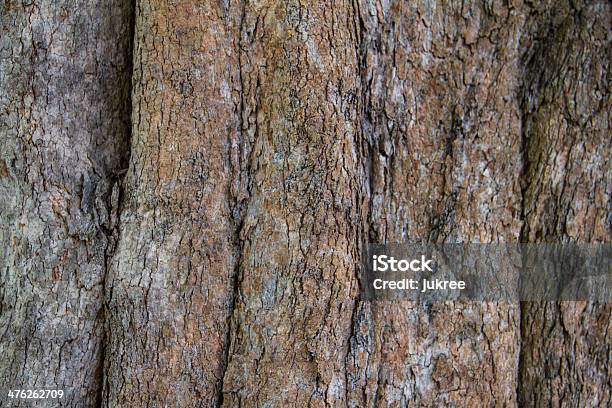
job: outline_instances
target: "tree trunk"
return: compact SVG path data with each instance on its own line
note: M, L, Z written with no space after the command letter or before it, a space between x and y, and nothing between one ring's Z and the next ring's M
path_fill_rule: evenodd
M362 9L365 31L362 81L365 87L363 130L369 141L371 172L369 176L369 242L474 242L517 241L521 228L521 190L518 176L521 171L521 126L516 87L520 80L518 66L518 35L525 19L526 9L499 5L489 8L476 4L460 4L436 8L426 3L394 2L386 9L374 3ZM516 404L516 386L519 349L519 312L516 304L446 303L425 307L411 303L358 303L348 359L352 406L511 406Z
M0 300L0 374L3 401L9 388L65 390L62 406L73 407L94 406L100 395L102 374L104 281L106 276L106 256L113 247L113 230L116 219L117 190L113 188L116 176L126 164L129 153L129 93L131 68L132 4L117 0L77 2L56 0L33 3L6 1L0 6L0 135L2 142L0 161ZM57 400L40 400L38 406L57 406ZM23 406L31 406L30 402L23 400Z
M612 221L609 120L610 5L604 0L585 2L523 2L338 1L251 1L137 0L134 19L130 2L108 1L75 5L65 0L39 5L3 4L0 76L1 99L0 226L0 378L7 388L64 388L66 399L41 401L48 406L164 407L407 406L609 406L612 368L610 345L611 304L590 302L542 303L449 302L426 305L408 302L371 302L360 299L358 278L365 243L432 242L610 242Z
M345 361L353 306L357 291L356 268L359 262L365 210L363 193L365 147L359 123L360 91L358 48L358 18L353 3L340 1L333 6L317 1L263 2L245 5L241 27L242 130L248 138L247 194L240 234L240 255L228 363L223 385L223 405L229 407L246 405L259 406L319 406L344 404L346 393Z
M120 240L107 277L108 339L105 368L104 405L113 407L214 406L218 399L225 358L237 255L236 239L235 194L230 190L233 174L238 172L240 139L240 104L237 35L236 5L229 9L219 3L211 2L199 5L194 2L141 1L137 4L134 61L131 161L125 183L125 197L121 210Z
M526 148L523 240L533 242L610 242L612 175L611 146L609 116L612 107L609 91L609 66L612 55L610 47L610 2L597 1L584 4L561 4L557 2L537 8L528 22L529 30L536 35L524 39L524 86L522 100ZM612 304L591 302L530 302L522 305L522 341L519 392L522 406L607 407L611 404L612 353L611 326Z

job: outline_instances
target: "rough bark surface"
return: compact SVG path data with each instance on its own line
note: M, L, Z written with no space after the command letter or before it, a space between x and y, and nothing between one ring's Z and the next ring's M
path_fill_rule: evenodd
M363 129L370 142L370 242L472 242L517 241L521 228L521 189L517 176L522 171L519 103L516 94L519 32L523 25L525 8L497 3L488 7L478 2L458 2L444 7L425 2L416 4L398 1L385 4L367 2L361 12L365 30L362 78L365 96ZM349 403L353 406L479 406L514 405L516 401L516 379L519 350L519 315L517 306L510 304L450 303L424 307L415 303L361 303L356 313L348 362L352 388Z
M25 4L8 0L0 6L0 195L0 381L10 387L66 389L67 399L43 401L39 406L189 407L586 406L609 406L612 372L610 304L414 303L365 302L359 299L357 278L364 243L432 242L561 241L610 242L612 221L609 119L611 7L608 1L462 1L164 0L81 2L64 0Z
M240 98L235 88L239 79L236 46L236 8L217 2L173 1L137 1L134 61L131 160L125 183L125 197L121 211L119 244L106 281L107 305L107 342L104 389L104 405L113 407L144 406L215 406L218 397L224 365L237 253L234 249L235 222L231 211L234 200L230 192L233 170L233 156L240 145L238 138Z
M523 38L524 84L522 99L526 148L524 226L522 239L531 242L610 242L612 237L611 224L612 163L610 155L612 148L609 126L611 109L609 64L612 58L610 45L612 9L608 1L595 1L583 4L553 2L534 9L528 23L532 37ZM522 341L519 392L521 405L527 406L584 407L606 407L611 405L612 353L612 304L587 302L547 302L522 304Z
M0 193L0 376L3 402L8 388L35 389L43 388L64 389L65 395L60 405L74 407L93 406L100 395L103 329L103 284L106 272L106 255L113 245L112 229L117 213L111 202L118 197L113 187L116 176L125 165L128 153L131 62L132 7L128 1L81 1L58 0L36 2L4 1L0 6ZM36 406L57 406L57 400L41 400ZM11 406L32 403L11 401Z
M241 257L228 363L223 386L223 406L334 406L344 404L346 392L344 360L347 350L353 304L357 291L356 268L360 259L362 159L358 110L360 87L358 72L358 38L354 5L343 0L332 5L325 2L263 1L244 5L241 35L241 71L243 90L243 129L252 145L249 161L249 195L240 235Z

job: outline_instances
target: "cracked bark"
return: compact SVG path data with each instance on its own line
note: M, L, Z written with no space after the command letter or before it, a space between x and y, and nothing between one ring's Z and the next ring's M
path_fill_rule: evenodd
M8 387L33 389L46 388L64 389L63 407L94 406L101 383L103 286L106 254L113 246L113 229L116 216L111 202L117 173L126 165L129 130L129 88L131 72L131 46L132 6L126 1L79 2L59 0L38 2L4 1L0 6L0 187L0 374L3 401ZM57 400L40 400L36 406L57 406ZM11 406L32 406L26 400L10 402Z
M114 1L76 5L68 1L27 5L3 3L0 78L2 156L0 162L0 268L0 380L9 385L70 389L61 406L227 406L607 406L610 398L610 305L584 303L522 305L486 303L450 303L431 305L361 302L358 297L357 270L364 242L465 242L573 240L609 242L611 225L609 112L610 6L607 2L451 2L443 5L428 1L249 1L137 0L135 22L131 3ZM125 181L120 175L132 150Z
M609 83L611 3L602 1L584 3L556 2L537 7L528 21L529 30L536 35L523 40L525 67L522 101L524 113L524 127L526 147L526 166L523 240L533 242L611 242L610 196L612 191L609 119L611 107ZM522 305L522 342L519 392L521 404L526 406L583 407L605 407L611 404L612 353L610 341L612 305L608 303L580 302L530 302Z
M236 200L230 190L238 162L234 159L239 145L239 74L235 40L239 21L235 4L185 1L172 2L143 0L137 2L134 60L131 159L126 180L117 251L112 259L107 280L107 343L103 406L211 406L215 404L220 388L233 288L232 283L237 254L235 247L235 220L232 214Z
M358 42L353 4L341 1L333 6L319 2L263 2L245 4L241 33L241 62L243 82L243 130L251 142L249 192L241 232L241 262L239 266L239 285L232 322L230 357L223 385L223 406L318 406L343 404L345 392L344 358L357 284L355 268L360 259L359 246L363 219L360 192L363 175L361 158L363 149L358 117L360 84L357 64Z
M515 89L517 84L518 36L524 20L525 8L497 4L489 8L478 3L468 2L437 8L428 3L391 2L387 6L367 1L361 13L365 26L363 81L365 85L364 133L369 136L371 168L370 183L370 242L485 242L518 240L521 227L521 188L516 176L521 170L520 112ZM516 405L516 371L519 349L519 310L514 304L449 303L424 306L410 303L359 303L347 364L352 388L348 400L350 406L509 406Z

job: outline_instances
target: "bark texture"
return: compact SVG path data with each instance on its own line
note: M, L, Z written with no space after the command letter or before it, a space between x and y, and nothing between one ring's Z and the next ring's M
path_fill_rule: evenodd
M611 238L612 148L609 126L611 108L609 67L612 56L610 45L611 29L610 25L611 7L608 1L596 1L583 4L556 2L541 5L535 9L528 23L532 38L523 38L525 80L522 99L526 148L525 198L523 240L533 242L575 241L580 242L610 242ZM519 394L524 406L606 407L611 405L612 356L611 324L612 304L587 302L525 303L522 307L522 340Z
M358 32L354 4L342 1L333 6L324 2L266 1L245 4L241 30L241 66L243 105L243 129L252 145L249 160L248 198L240 234L241 255L228 365L223 384L223 405L229 407L246 405L259 406L319 406L344 404L346 392L344 360L347 350L353 304L357 291L356 268L359 262L362 225L361 186L363 178L361 131L359 124Z
M386 407L609 406L611 386L610 303L448 303L429 305L361 301L357 277L364 243L565 241L610 242L612 225L609 70L612 8L607 1L460 1L286 0L137 0L135 5L117 0L79 3L64 0L42 4L2 3L0 48L0 194L0 344L0 380L8 386L67 389L68 399L42 402L47 406L164 407Z
M368 137L371 168L368 193L370 205L369 241L386 243L405 242L485 242L518 240L521 227L521 190L518 175L521 170L521 123L516 88L518 82L518 37L524 21L525 8L497 3L489 7L478 2L462 2L439 7L427 2L415 4L397 1L386 4L367 2L361 12L365 27L362 79L365 90L363 132ZM351 406L498 406L516 404L516 369L519 353L519 315L517 306L512 304L448 303L425 307L416 304L379 302L358 304L348 360L352 391L349 400Z
M126 163L129 138L129 91L131 72L131 3L117 0L77 2L66 0L36 2L4 1L0 6L0 193L0 374L3 401L9 388L33 389L46 388L63 389L66 394L60 405L74 407L93 406L100 395L103 330L103 290L106 271L106 255L113 245L112 229L117 217L113 189L115 177ZM43 400L36 406L57 406L57 401ZM32 406L25 399L23 406ZM21 404L12 400L11 406Z
M217 400L224 365L237 253L235 249L235 222L232 214L234 197L231 192L234 157L241 145L238 139L240 98L236 88L239 77L236 47L237 22L227 5L212 1L205 2L181 1L139 1L137 5L134 61L131 157L121 214L120 239L107 279L107 343L104 390L104 405L113 407L214 406Z

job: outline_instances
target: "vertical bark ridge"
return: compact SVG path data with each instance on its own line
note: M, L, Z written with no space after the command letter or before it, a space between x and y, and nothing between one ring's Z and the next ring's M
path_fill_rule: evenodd
M524 75L522 106L524 120L526 169L525 173L524 222L522 240L526 242L610 242L612 224L610 218L612 184L610 151L609 115L611 108L609 82L611 11L610 2L540 2L529 17L525 36L522 40ZM584 302L524 302L522 306L522 339L519 389L519 402L526 406L562 406L601 407L610 405L610 380L612 376L611 325L612 306L608 303Z
M4 387L27 389L51 388L65 390L62 406L71 407L93 406L101 383L103 283L105 274L105 256L112 246L116 209L112 206L113 183L125 164L129 131L130 32L132 9L130 1L75 2L63 0L36 2L4 1L0 7L0 133L2 148L0 159L0 351L0 376ZM36 406L55 406L58 401L41 399ZM31 405L29 401L12 401L11 406Z
M153 1L137 1L134 59L131 159L126 181L118 248L112 260L107 286L108 317L107 321L108 339L104 406L216 406L219 402L232 298L232 285L237 257L235 245L236 215L234 185L241 147L239 122L240 90L236 42L240 11L236 2Z
M244 130L253 142L250 164L249 199L240 233L242 244L238 297L234 313L229 363L224 380L224 406L321 406L342 404L345 394L344 357L347 347L347 335L356 290L355 268L359 260L360 227L363 221L360 212L361 143L357 115L359 92L357 69L357 43L352 5L347 2L328 3L264 1L246 4L241 36L244 113Z
M362 74L364 105L363 131L370 144L371 171L369 236L372 242L471 242L518 241L521 226L520 153L520 118L517 95L518 39L526 11L519 5L496 3L490 5L473 2L454 2L441 8L429 2L392 2L385 3L364 2L361 13L366 27L363 47L365 68ZM379 303L360 303L356 317L349 358L351 391L349 406L441 406L488 406L516 404L516 377L519 349L517 305L508 304L452 303L433 305Z

